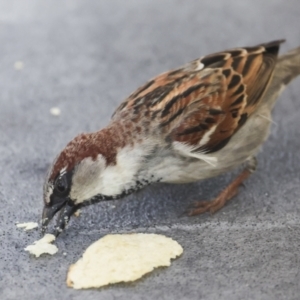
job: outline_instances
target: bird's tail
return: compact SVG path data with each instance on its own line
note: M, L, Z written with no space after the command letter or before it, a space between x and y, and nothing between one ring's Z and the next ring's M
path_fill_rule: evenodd
M268 106L273 107L277 98L289 83L299 75L300 75L300 47L292 50L280 56L277 61L275 68L273 77L269 87L264 98L264 99L268 99Z
M283 84L287 85L289 83L296 77L300 74L300 47L299 47L295 49L294 49L279 57L275 68L275 74L274 79L276 80L277 77L279 77Z

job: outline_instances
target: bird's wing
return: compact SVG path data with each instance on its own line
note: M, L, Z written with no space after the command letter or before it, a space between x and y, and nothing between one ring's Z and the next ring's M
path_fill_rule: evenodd
M248 117L256 110L272 77L280 45L284 41L280 40L252 47L238 48L209 55L193 61L181 68L164 73L151 80L132 94L119 106L114 115L130 114L134 121L138 122L142 119L156 124L162 134L172 142L178 142L193 148L195 152L212 153L224 147L237 130L246 122Z

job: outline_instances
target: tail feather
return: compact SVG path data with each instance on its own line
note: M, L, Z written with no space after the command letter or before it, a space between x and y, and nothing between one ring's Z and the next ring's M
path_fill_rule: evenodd
M280 56L277 61L272 80L268 89L265 95L264 99L266 99L265 103L271 108L273 107L278 97L288 84L300 74L300 47L292 50Z
M276 66L275 70L274 79L279 79L286 85L290 83L293 79L299 75L300 75L300 47L299 47L295 49L294 49L279 57Z

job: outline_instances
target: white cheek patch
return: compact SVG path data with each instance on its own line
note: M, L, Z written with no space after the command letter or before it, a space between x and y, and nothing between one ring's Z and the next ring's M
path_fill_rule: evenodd
M77 204L89 199L96 195L95 192L97 191L99 183L101 176L101 174L105 168L105 161L102 155L98 155L97 160L92 160L92 158L86 158L77 166L73 175L71 188L70 195L71 199L75 201Z
M130 147L126 147L118 151L115 165L106 166L106 161L102 155L98 155L97 159L94 162L91 158L87 158L82 161L75 171L72 181L72 188L70 194L71 199L76 200L76 203L80 203L93 197L100 194L106 196L115 196L120 194L125 190L130 188L134 183L135 177L142 163L143 157L149 154L145 147L140 147L136 146L135 148Z

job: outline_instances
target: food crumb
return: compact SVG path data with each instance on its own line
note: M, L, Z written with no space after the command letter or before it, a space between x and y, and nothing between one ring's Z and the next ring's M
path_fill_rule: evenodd
M54 235L52 234L45 234L45 236L41 239L33 242L33 244L26 247L24 250L38 257L42 254L46 253L47 254L54 255L58 250L57 246L50 243L52 242L56 239Z
M121 234L107 235L94 243L87 248L82 257L74 264L70 266L67 276L67 286L77 289L96 288L110 284L121 282L135 281L156 268L162 266L170 266L171 260L181 255L183 251L182 247L177 242L170 238L159 234L146 234L139 233L135 234Z
M29 222L25 223L19 223L15 225L19 228L24 228L24 231L28 231L34 229L38 227L38 223L34 222Z
M81 210L79 209L77 210L76 211L74 214L75 217L79 217L81 213Z
M57 107L53 107L50 109L50 113L55 116L59 116L61 114L61 110Z
M16 61L14 64L14 69L17 70L22 70L24 67L24 63L21 61Z

